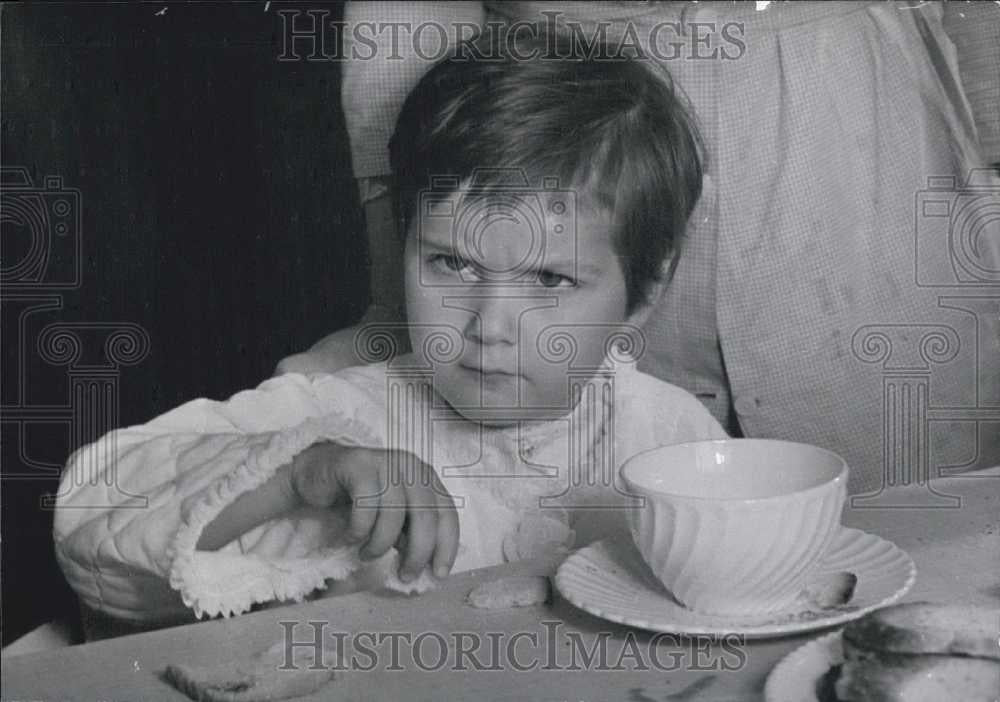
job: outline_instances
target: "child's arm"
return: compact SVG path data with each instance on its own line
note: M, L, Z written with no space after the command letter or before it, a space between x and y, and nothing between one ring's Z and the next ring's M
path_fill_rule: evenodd
M405 548L404 573L426 563L449 563L452 519L445 492L430 469L422 466L420 485L401 486L398 480L365 484L365 477L387 475L384 446L384 381L374 368L317 377L285 375L222 402L196 399L144 425L120 429L73 453L60 483L54 522L55 553L65 576L85 606L104 615L133 622L168 623L196 614L241 613L260 601L301 598L331 578L343 578L360 565L358 549L344 538L350 526L343 510L315 508L372 494L375 499L357 504L352 516L367 523L368 552L381 553L396 543L405 523L414 545ZM274 475L296 466L293 492ZM343 460L333 460L329 442L337 442ZM434 487L435 502L428 501L425 486ZM305 505L281 519L291 504ZM229 543L250 527L248 539ZM426 506L435 518L418 512Z

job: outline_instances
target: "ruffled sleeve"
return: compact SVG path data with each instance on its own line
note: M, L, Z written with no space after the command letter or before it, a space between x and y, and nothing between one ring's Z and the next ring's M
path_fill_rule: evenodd
M360 567L356 546L341 542L346 517L336 511L305 508L260 526L216 552L198 551L194 548L204 527L238 496L261 485L309 445L324 439L373 448L384 447L384 414L377 367L347 370L335 375L283 375L223 402L197 399L140 426L115 431L73 453L60 484L54 530L56 555L67 579L86 606L113 617L144 622L164 622L186 615L190 608L199 616L239 614L256 603L279 599L300 599L330 578L340 579ZM428 584L417 580L418 590Z

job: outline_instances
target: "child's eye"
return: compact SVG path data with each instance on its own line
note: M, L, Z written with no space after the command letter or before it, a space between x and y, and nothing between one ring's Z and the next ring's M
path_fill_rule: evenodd
M570 277L549 271L544 270L539 273L538 278L540 284L547 288L562 287L570 287L574 286L576 281Z
M459 256L444 254L435 254L429 257L428 262L434 267L443 271L459 272L471 266L469 262Z

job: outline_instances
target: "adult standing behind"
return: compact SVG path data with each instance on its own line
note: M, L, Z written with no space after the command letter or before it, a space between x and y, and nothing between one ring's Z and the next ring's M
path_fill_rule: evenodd
M976 340L997 333L996 321L965 304L946 306L940 297L956 288L995 296L1000 278L1000 239L995 218L950 238L948 224L920 205L923 192L953 176L960 188L974 168L1000 160L995 115L1000 114L1000 89L988 67L997 45L983 38L1000 26L999 7L968 7L970 21L956 24L977 54L961 62L980 71L975 94L984 141L978 142L975 117L961 83L957 50L944 31L944 9L940 4L861 3L745 3L422 2L418 3L347 3L344 51L350 56L353 26L407 21L410 31L371 33L358 50L371 59L344 62L342 98L370 237L372 306L359 326L339 331L278 365L278 372L332 370L366 360L357 355L356 332L367 323L403 323L399 246L392 210L387 145L393 122L407 91L431 65L441 32L412 32L422 23L437 22L455 41L481 22L557 22L561 31L577 32L583 40L605 30L607 41L637 44L653 60L662 60L691 102L707 145L705 184L677 270L646 330L647 346L640 368L695 393L731 433L808 442L836 450L852 465L851 492L877 495L887 483L922 481L943 465L963 469L1000 463L1000 381L990 379L1000 365L1000 349ZM978 172L980 193L999 184L986 170ZM937 405L953 410L930 422L927 411ZM951 202L962 196L955 188L937 193Z

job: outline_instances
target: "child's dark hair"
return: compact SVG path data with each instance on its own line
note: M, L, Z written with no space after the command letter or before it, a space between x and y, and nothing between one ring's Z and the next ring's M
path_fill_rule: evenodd
M611 58L595 49L584 56L574 42L550 36L515 42L513 50L474 60L463 50L433 67L412 91L403 106L389 148L395 183L397 221L405 234L414 215L419 193L431 186L431 176L449 175L464 183L476 169L520 169L533 181L556 175L560 188L575 190L578 204L609 214L614 225L613 245L623 267L629 314L646 300L652 284L660 279L663 262L672 254L672 273L688 219L702 190L701 144L692 119L665 71L641 59ZM523 60L534 51L536 58Z

